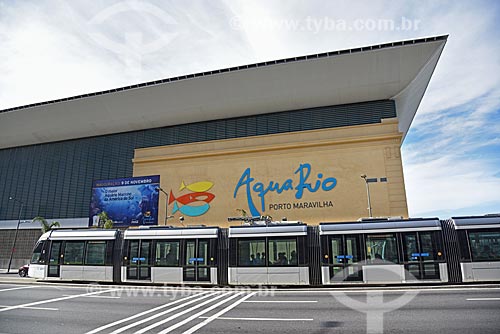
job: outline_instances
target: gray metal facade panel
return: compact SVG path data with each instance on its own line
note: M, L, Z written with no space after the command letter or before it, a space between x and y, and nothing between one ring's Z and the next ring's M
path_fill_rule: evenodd
M19 205L13 201L9 201L10 195L26 203L21 219L31 219L36 216L61 219L88 216L92 180L131 177L133 170L132 161L135 149L139 148L234 138L356 125L379 123L383 119L396 117L395 105L393 100L383 100L344 105L312 108L229 119L225 119L115 134L50 143L11 148L0 150L0 220L18 219Z

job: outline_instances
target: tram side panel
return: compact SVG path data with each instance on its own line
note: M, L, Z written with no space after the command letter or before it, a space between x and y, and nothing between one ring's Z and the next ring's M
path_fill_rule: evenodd
M342 223L320 223L321 246L322 252L322 284L395 284L421 282L448 282L448 274L442 240L441 228L437 219L427 220L411 220L362 223L358 222Z
M309 270L307 258L307 226L303 224L294 224L290 225L246 226L229 227L229 256L228 283L234 285L264 285L268 284L285 285L309 285Z
M121 264L121 281L126 282L133 282L175 284L217 284L218 279L217 264L217 254L218 228L168 228L162 229L127 230L124 234L123 254Z
M31 270L30 274L34 277L49 280L63 280L113 282L113 256L114 242L117 232L116 230L109 230L105 231L99 230L72 230L68 231L62 230L56 230L43 235L35 248L32 260ZM43 255L39 253L39 244L44 244L41 248Z
M457 217L452 218L456 229L460 246L460 264L463 282L487 282L500 281L500 215L495 216Z

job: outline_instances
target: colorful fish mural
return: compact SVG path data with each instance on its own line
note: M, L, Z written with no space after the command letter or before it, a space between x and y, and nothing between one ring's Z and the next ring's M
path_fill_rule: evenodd
M185 189L186 188L191 191L196 192L205 192L209 190L213 187L214 183L209 181L204 181L192 183L188 185L186 185L183 180L179 189L181 191Z
M172 190L170 190L168 205L173 204L173 213L180 212L184 215L192 217L200 216L206 213L210 208L210 203L216 196L212 193L208 192L214 185L214 183L209 181L202 181L193 183L186 185L183 180L178 191L182 191L186 189L192 191L186 194L175 196Z
M195 192L186 194L181 196L177 198L174 195L172 191L170 191L169 200L169 204L174 203L172 202L176 201L184 205L187 205L193 202L200 201L207 202L205 203L210 203L215 197L215 195L211 193L207 192Z
M178 211L187 216L194 217L200 216L204 214L210 209L210 204L206 203L200 206L196 206L184 205L180 207L178 206L177 202L175 202L173 208L173 212L174 214Z

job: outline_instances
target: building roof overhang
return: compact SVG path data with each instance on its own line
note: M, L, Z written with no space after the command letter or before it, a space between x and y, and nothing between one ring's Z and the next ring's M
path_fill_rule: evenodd
M161 80L100 92L2 110L0 114L0 148L6 148L153 128L173 125L315 107L388 99L395 100L400 132L406 135L447 40L447 36L432 37L291 58L212 71Z

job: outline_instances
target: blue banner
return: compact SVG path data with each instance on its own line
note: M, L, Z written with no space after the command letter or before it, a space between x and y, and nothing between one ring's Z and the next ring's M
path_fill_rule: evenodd
M102 227L103 223L99 218L100 213L105 212L113 222L114 227L123 227L137 225L158 225L158 203L159 197L158 188L160 184L160 179L159 175L127 178L108 180L93 181L92 196L90 211L89 226L98 227Z

